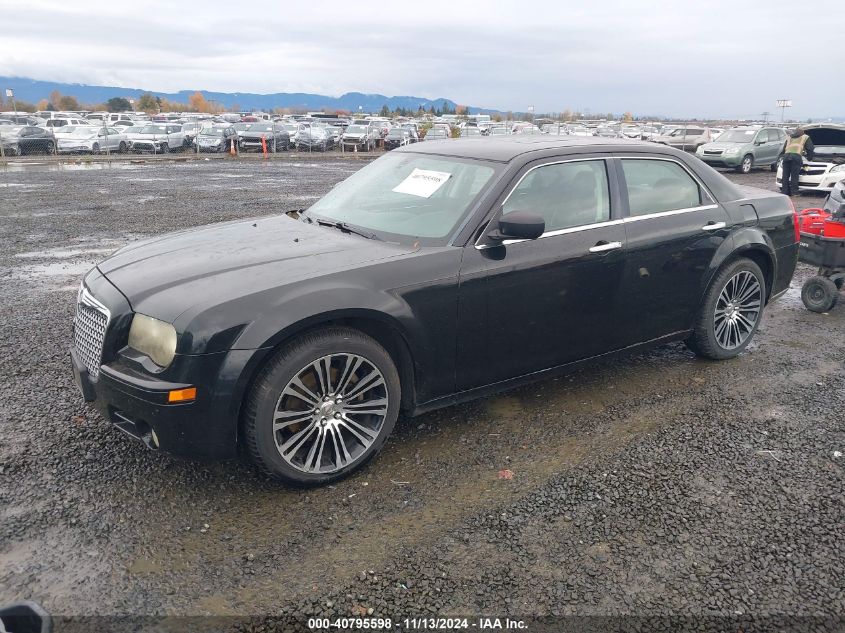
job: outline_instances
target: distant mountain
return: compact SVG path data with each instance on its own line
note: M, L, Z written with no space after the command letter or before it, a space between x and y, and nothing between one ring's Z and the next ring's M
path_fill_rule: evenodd
M347 93L339 97L302 93L276 93L270 94L213 92L200 90L206 99L218 103L227 109L234 105L244 110L255 110L268 111L274 108L300 108L308 110L344 110L355 112L360 109L365 112L377 112L386 104L391 111L400 107L416 111L421 105L426 110L433 106L437 109L442 109L445 103L452 110L458 105L452 100L441 98L432 100L420 97L408 96L387 97L379 94ZM17 99L34 103L49 96L56 89L62 94L74 96L80 103L89 104L102 103L113 97L136 98L146 92L174 102L187 103L189 97L197 90L184 90L174 93L159 92L134 88L62 83L15 77L0 77L0 89L13 88ZM470 112L494 114L499 111L475 107L470 104Z

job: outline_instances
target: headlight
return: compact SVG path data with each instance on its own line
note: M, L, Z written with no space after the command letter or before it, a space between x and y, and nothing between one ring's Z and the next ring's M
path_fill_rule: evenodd
M170 324L136 312L130 328L128 343L130 347L146 355L161 367L167 367L172 361L175 355L177 337L175 328Z
M841 164L835 166L831 168L830 173L839 172L845 171L845 164Z
M725 155L737 155L739 152L739 148L735 147L731 148L728 148L725 152L724 151Z

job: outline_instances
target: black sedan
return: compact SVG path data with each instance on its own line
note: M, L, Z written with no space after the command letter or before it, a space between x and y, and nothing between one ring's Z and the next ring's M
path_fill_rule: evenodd
M239 131L239 146L241 150L246 151L254 150L262 152L265 145L268 152L274 153L278 151L288 151L290 144L290 137L289 133L285 127L272 122L250 123L246 129Z
M71 350L72 367L85 399L95 403L108 421L155 449L216 459L236 455L240 444L264 473L291 483L319 485L350 474L378 452L390 434L401 410L411 416L566 371L587 362L681 339L700 357L730 359L749 346L767 303L787 290L797 261L798 237L795 213L788 198L772 192L737 187L697 159L674 149L632 141L519 135L500 139L422 143L397 149L361 169L296 218L285 215L213 225L131 244L101 263L86 276L79 291Z
M8 129L4 128L0 134L0 142L6 155L16 156L39 153L51 154L55 153L56 143L54 135L49 129L35 126L23 126Z

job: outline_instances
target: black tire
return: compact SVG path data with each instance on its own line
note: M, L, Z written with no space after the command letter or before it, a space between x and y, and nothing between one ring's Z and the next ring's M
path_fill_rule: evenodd
M94 143L92 146L92 155L99 155L100 153L100 147L98 143Z
M127 149L126 143L122 140L119 145L118 152L118 153L122 154L126 153Z
M745 174L749 174L752 170L754 166L754 160L752 154L746 154L743 158L740 164L736 169L736 171Z
M53 154L55 149L55 145L53 141L48 141L46 145L46 153L49 154Z
M687 347L698 356L714 360L724 360L736 357L747 347L757 330L762 319L763 309L768 292L763 274L757 263L745 258L741 258L728 263L717 273L707 289L696 319L692 335L685 342ZM742 343L735 347L727 348L720 344L716 334L715 314L717 303L722 292L728 283L734 276L743 271L750 272L756 279L761 291L759 312L750 332Z
M771 172L777 172L779 166L782 159L782 155L778 157L778 158L775 162L770 165L770 168Z
M802 287L801 295L802 301L807 309L814 312L819 313L830 312L838 301L839 291L835 282L828 278L820 276L814 276L806 281Z
M399 413L401 390L398 372L389 354L379 343L359 331L348 328L332 327L313 332L296 339L279 350L260 371L246 399L242 420L244 441L248 454L262 473L274 479L301 486L317 486L344 478L362 467L379 451L392 431ZM330 354L354 354L364 358L382 374L388 401L385 418L377 435L371 445L346 466L328 473L307 473L294 467L283 459L277 447L273 429L274 414L282 393L288 383L311 363Z
M170 149L168 143L162 143L161 146L160 153L165 154L169 153Z

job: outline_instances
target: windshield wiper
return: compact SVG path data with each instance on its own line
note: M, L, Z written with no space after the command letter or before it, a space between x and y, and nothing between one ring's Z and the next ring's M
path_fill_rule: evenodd
M382 239L375 234L353 226L341 221L330 221L322 219L317 219L316 222L318 225L336 228L344 232L355 234L370 239L378 240Z

